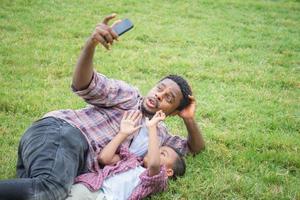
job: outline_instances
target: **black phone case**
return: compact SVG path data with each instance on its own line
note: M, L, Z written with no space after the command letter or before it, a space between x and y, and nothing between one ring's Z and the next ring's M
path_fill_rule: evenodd
M119 36L120 36L128 31L133 28L133 23L128 19L124 19L124 20L115 26L114 25L113 29L118 35Z

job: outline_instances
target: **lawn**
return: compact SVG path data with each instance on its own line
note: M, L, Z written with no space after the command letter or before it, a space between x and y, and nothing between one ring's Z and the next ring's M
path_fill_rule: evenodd
M154 196L153 199L300 199L300 103L300 2L296 0L292 1L276 0L272 1L216 0L188 1L178 0L160 1L156 0L146 1L131 0L123 1L103 1L87 0L83 1L1 0L0 15L0 165L0 179L15 178L15 167L19 139L32 122L52 110L71 108L76 109L84 107L85 103L70 90L72 72L82 46L98 22L106 15L113 12L118 13L119 18L129 17L135 24L135 28L120 38L109 52L101 47L97 48L94 63L97 70L110 77L123 80L137 86L144 95L162 77L169 74L180 74L189 80L197 101L197 120L203 131L207 147L204 152L194 157L187 157L187 172L185 177L170 183L168 192ZM173 133L185 136L186 132L182 121L178 118L167 118L167 123Z

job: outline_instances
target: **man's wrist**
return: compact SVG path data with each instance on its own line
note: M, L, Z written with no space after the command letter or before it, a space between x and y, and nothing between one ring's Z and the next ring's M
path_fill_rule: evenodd
M94 38L90 37L89 37L86 43L87 45L87 46L95 48L97 46L97 42L92 39Z

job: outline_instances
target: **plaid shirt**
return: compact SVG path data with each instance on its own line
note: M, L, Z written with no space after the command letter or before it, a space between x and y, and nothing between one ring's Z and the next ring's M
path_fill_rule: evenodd
M98 173L96 172L92 172L80 175L75 180L76 183L82 183L92 191L96 191L100 189L102 185L104 180L112 176L116 176L121 173L133 169L142 164L142 160L135 155L129 152L128 147L122 146L119 153L121 160L117 164L113 165L108 165L103 168L103 170ZM138 186L134 188L129 198L131 200L138 200L150 195L156 193L163 191L167 189L167 183L168 177L166 173L166 168L163 166L161 166L160 171L157 175L152 176L148 176L150 170L146 169L138 178L139 182Z
M139 109L143 100L138 90L124 82L119 80L110 79L101 74L94 72L91 82L86 89L78 91L73 88L74 92L85 100L89 105L85 108L77 110L59 110L48 113L43 117L48 117L50 116L62 119L81 130L81 131L86 138L89 144L89 149L87 161L87 166L90 172L100 172L100 167L96 157L106 144L118 133L123 113L127 110L135 110ZM184 155L189 151L187 143L187 140L177 136L173 136L169 134L163 122L158 124L158 135L160 139L160 145L166 145L171 146L179 150ZM123 145L128 147L130 143L130 140L126 140Z

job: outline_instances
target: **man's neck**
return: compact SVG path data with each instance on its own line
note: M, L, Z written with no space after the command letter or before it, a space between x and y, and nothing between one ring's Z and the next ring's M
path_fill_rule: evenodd
M154 115L154 114L149 112L142 106L141 107L141 111L144 117L148 117L150 120Z

